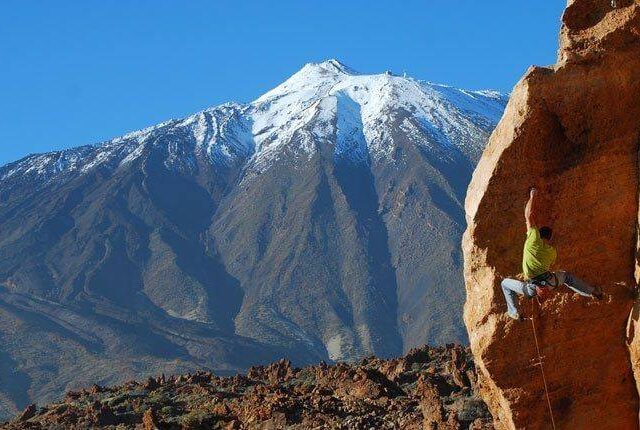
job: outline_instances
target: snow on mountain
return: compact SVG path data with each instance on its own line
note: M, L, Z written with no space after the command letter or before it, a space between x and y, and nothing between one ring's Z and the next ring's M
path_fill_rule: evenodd
M404 110L421 120L423 128L442 131L441 144L465 147L472 145L477 146L479 129L494 126L499 120L504 109L505 97L497 92L483 91L466 91L389 74L363 75L357 73L335 60L329 60L322 63L305 65L302 69L279 86L259 98L249 106L248 111L254 120L253 127L257 147L256 159L265 158L278 150L278 145L288 141L288 137L316 117L333 118L340 104L336 102L339 98L350 100L354 103L348 116L363 132L373 158L389 156L392 148L386 144L385 136L397 111ZM478 154L482 148L466 148ZM319 132L330 132L335 131L330 127Z
M295 142L294 152L309 156L314 150L313 139L305 139L304 131L313 133L316 139L336 137L336 156L364 160L365 147L373 161L391 156L393 149L389 134L403 111L419 122L403 119L399 125L406 133L417 127L434 138L438 145L460 149L474 159L479 155L478 136L496 124L502 114L507 97L494 91L468 91L385 73L372 75L360 74L334 59L318 63L309 63L280 85L246 105L231 103L207 109L180 120L172 120L98 144L28 157L0 168L0 180L7 180L15 176L38 178L46 182L66 173L83 173L100 166L114 169L135 159L144 153L146 145L166 147L167 158L164 165L177 169L194 169L196 156L203 155L213 164L226 166L247 161L247 166L263 170L276 159L284 146ZM301 134L299 139L291 139L296 132ZM304 129L313 122L311 130ZM168 136L180 137L172 141Z

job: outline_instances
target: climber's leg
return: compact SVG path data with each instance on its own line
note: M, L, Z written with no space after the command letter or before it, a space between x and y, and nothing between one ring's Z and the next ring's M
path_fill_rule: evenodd
M599 293L599 289L595 288L577 277L569 272L563 271L558 271L554 273L556 274L558 281L558 285L564 284L573 291L580 295L586 297L590 297L595 296Z
M501 283L502 288L506 303L507 303L508 313L511 318L518 319L519 315L517 307L517 294L532 297L535 295L535 288L533 288L527 283L514 279L505 278Z

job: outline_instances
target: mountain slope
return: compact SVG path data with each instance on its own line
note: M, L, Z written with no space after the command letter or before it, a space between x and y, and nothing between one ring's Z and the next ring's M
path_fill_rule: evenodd
M0 307L4 308L0 372L21 382L0 393L1 408L13 412L29 399L47 400L68 388L94 382L115 383L128 376L187 370L204 366L225 372L284 356L299 364L323 360L351 360L370 354L397 355L418 344L464 340L459 243L464 226L462 202L470 174L488 136L502 114L506 98L491 92L470 92L386 74L360 75L333 59L320 64L308 64L282 84L248 105L226 104L96 145L30 157L0 168Z

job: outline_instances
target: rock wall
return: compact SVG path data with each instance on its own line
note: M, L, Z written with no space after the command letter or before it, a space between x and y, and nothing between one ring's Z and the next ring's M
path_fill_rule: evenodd
M611 0L571 0L563 16L558 63L551 68L531 68L514 89L504 117L493 134L472 179L466 202L468 228L463 239L466 288L465 320L483 388L482 393L495 418L497 428L552 428L539 369L531 364L536 355L531 323L508 320L500 283L502 278L520 273L522 249L525 234L524 211L528 187L536 184L547 198L540 207L541 223L552 225L559 256L556 266L570 271L589 282L602 287L607 297L600 302L578 296L566 288L539 307L535 301L520 300L521 312L534 318L542 351L552 407L558 429L638 429L638 396L633 372L640 369L639 307L632 310L637 266L638 185L638 153L640 138L640 0L617 0L613 7Z

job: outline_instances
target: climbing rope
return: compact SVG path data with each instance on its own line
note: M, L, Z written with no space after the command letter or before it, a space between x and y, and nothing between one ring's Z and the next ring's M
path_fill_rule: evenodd
M531 304L531 316L532 317L528 318L531 322L534 338L538 358L538 362L534 364L539 366L540 368L547 402L553 430L556 429L554 417L549 395L549 393L546 378L543 365L543 358L541 355L538 341L536 331L534 320L534 304L532 299ZM540 306L537 296L536 300Z

